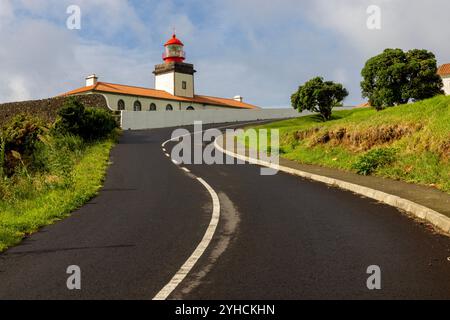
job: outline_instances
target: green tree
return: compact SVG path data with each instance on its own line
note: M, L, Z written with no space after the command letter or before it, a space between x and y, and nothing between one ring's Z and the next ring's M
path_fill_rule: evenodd
M420 50L416 49L408 52L407 54L409 70L409 83L408 90L406 94L409 98L415 101L426 99L430 98L439 94L443 94L443 85L441 77L437 73L437 62L434 54L426 50Z
M369 59L366 63L361 73L363 80L361 83L362 93L363 97L369 99L370 104L378 110L388 107L407 103L411 100L415 101L433 97L438 94L442 93L442 80L437 74L437 63L434 54L425 50L413 50L406 52L400 49L386 49L383 53Z
M337 106L341 106L343 101L349 94L342 84L331 82L333 81L326 81L321 77L317 77L310 80L303 85L299 87L297 91L291 97L291 101L293 108L298 110L300 113L306 110L319 113L324 121L331 120L332 109Z
M383 53L372 58L367 61L361 73L363 78L361 85L363 98L369 98L369 103L378 110L391 106L405 103L409 100L404 98L402 93L405 91L405 87L408 82L408 63L406 55L401 49L386 49Z

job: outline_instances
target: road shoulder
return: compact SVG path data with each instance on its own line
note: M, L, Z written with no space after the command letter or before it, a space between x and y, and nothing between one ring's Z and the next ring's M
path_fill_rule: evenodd
M395 207L431 224L438 229L448 235L450 234L450 195L430 187L416 185L394 180L377 177L363 176L348 172L334 169L311 165L305 165L289 160L280 158L280 164L272 164L266 161L261 160L248 157L248 150L243 145L239 144L232 150L225 150L226 135L222 139L216 139L216 148L230 156L255 164L276 169L280 171L295 175L351 191L355 193L384 203Z

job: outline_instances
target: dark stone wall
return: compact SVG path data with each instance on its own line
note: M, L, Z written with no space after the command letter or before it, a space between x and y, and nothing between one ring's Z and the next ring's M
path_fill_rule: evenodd
M28 101L0 104L0 127L16 115L21 114L27 114L35 116L47 121L53 122L56 119L58 111L61 108L68 97L57 97L48 99ZM80 95L76 97L87 107L101 108L106 110L110 110L107 106L106 100L104 96L99 94L90 94L88 95Z
M194 65L192 64L177 62L172 62L170 63L166 63L160 64L155 66L155 70L153 73L156 75L158 75L174 71L180 73L192 75L197 72L194 69Z

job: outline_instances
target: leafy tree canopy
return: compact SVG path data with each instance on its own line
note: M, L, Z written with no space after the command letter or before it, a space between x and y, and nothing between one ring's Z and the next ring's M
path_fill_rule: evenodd
M317 77L310 80L303 85L299 87L297 91L291 97L291 101L293 108L301 112L306 110L319 113L324 121L331 120L332 109L337 106L341 106L343 101L349 94L342 84L331 82L333 81L326 81L321 77Z
M363 80L361 83L362 93L363 97L369 99L370 104L378 110L391 106L408 103L410 101L416 101L426 99L443 93L442 89L443 85L441 79L437 73L437 62L434 54L426 50L412 50L405 52L400 49L386 49L383 53L372 58L367 61L361 73Z

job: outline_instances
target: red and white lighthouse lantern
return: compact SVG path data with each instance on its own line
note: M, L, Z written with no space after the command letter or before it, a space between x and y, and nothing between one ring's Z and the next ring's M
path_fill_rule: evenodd
M178 62L183 62L185 59L184 44L177 38L175 34L173 34L172 38L168 41L166 42L165 47L165 51L163 55L163 59L165 63Z
M165 91L175 96L192 98L195 96L194 89L194 76L195 72L193 64L185 63L185 59L184 44L178 39L174 33L171 39L164 44L165 50L163 57L164 63L155 66L155 89Z

